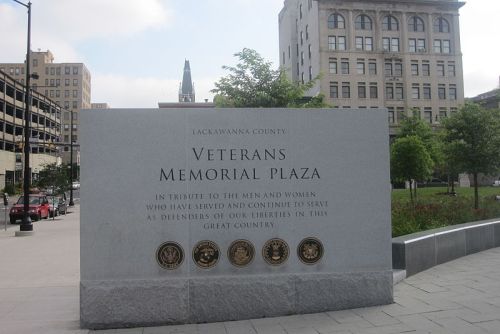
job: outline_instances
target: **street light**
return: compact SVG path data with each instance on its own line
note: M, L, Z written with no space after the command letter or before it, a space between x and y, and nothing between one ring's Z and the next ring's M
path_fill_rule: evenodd
M20 232L28 232L33 231L33 227L29 213L29 191L31 176L29 162L30 147L29 143L30 135L30 129L29 124L31 116L30 115L30 77L31 79L30 70L30 55L31 33L31 2L25 4L17 0L12 0L15 2L27 8L28 10L28 20L27 43L26 66L26 80L25 105L25 112L24 141L24 168L23 189L24 201L23 218L20 227Z

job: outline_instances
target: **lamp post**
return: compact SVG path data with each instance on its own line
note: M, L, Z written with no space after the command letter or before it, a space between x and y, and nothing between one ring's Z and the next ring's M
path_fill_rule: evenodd
M71 128L70 129L70 195L69 206L74 206L73 195L73 110L71 110L70 115L71 118L70 123Z
M24 119L25 117L24 134L24 166L23 189L24 201L23 218L20 227L20 231L28 232L33 231L33 227L29 213L29 191L31 176L29 163L30 147L29 143L30 135L30 106L31 102L30 95L30 55L31 33L31 1L26 4L16 0L12 0L28 9L28 22L27 43L26 66L26 75L25 110Z

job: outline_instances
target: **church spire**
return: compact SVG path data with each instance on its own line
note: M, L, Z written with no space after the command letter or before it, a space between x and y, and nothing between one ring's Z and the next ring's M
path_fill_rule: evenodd
M190 66L189 60L185 60L183 76L182 82L179 89L179 102L195 102L195 93L194 86L192 82Z

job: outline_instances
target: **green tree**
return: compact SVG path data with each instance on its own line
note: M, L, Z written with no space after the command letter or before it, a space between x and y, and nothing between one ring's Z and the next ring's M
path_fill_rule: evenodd
M397 138L391 147L391 178L395 181L403 182L408 181L410 185L410 198L412 203L414 203L414 197L412 189L412 180L424 179L429 177L432 173L432 169L434 165L433 161L422 140L417 136L413 135L399 138Z
M214 100L217 107L262 107L266 108L285 107L327 107L323 95L319 95L310 99L304 98L304 93L308 90L313 87L316 79L305 84L295 83L291 82L283 69L273 70L271 62L265 61L255 50L244 48L242 51L235 54L239 61L236 66L223 66L223 69L230 71L228 75L219 79L215 84L216 88L211 91L216 94Z
M471 103L467 103L459 112L444 121L445 139L448 154L452 160L461 170L473 175L474 181L474 208L479 209L478 180L478 174L482 173L489 174L497 172L500 168L500 112L498 109L494 110L487 110L476 104Z
M430 125L422 120L416 112L414 115L405 119L401 122L399 131L398 138L404 138L414 136L419 138L423 144L435 167L441 167L443 163L443 153L437 137ZM417 198L417 181L423 181L432 175L426 175L425 178L415 178L414 181L415 185L414 190L414 197Z
M69 178L67 170L68 169L61 165L51 164L45 165L43 170L40 171L37 182L36 183L38 187L46 189L50 189L56 194L61 193L69 189Z

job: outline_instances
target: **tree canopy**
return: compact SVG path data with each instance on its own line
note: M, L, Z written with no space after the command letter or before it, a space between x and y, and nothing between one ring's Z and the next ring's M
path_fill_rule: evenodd
M408 181L410 185L410 196L413 203L412 180L420 180L425 179L431 176L434 164L432 159L423 142L418 136L414 135L398 138L397 138L391 147L391 178L396 181Z
M484 109L477 104L467 103L459 112L444 121L444 126L445 132L444 137L447 153L458 168L473 175L474 179L475 195L475 208L479 208L478 197L478 173L490 174L500 171L500 110Z
M283 69L272 69L272 64L264 59L255 50L244 48L242 51L235 54L239 61L236 66L224 66L222 67L230 73L214 84L216 88L211 91L216 94L214 100L217 107L262 107L266 108L285 107L323 107L327 106L323 101L324 95L319 95L310 99L304 99L304 93L314 85L315 79L305 84L291 82Z

